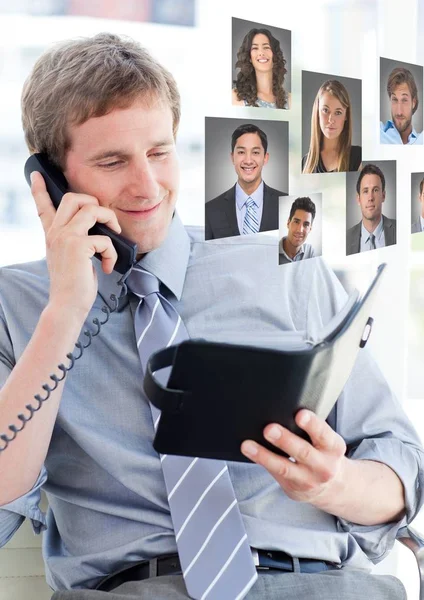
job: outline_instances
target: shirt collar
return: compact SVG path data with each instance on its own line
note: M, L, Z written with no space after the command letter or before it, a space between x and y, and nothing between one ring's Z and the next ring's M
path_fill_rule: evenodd
M389 120L387 120L383 127L383 131L386 132L389 130L387 129L395 128L393 121Z
M381 234L383 230L383 217L382 215L379 223L375 230L372 232L376 239L378 239ZM370 233L364 226L363 222L361 222L361 237L364 239L365 243L369 240L371 234Z
M264 183L262 179L257 189L251 194L247 194L241 187L237 181L236 186L236 202L238 210L241 210L245 203L247 198L251 197L256 203L257 207L261 207L263 203L263 195Z
M383 128L383 131L387 133L388 129L392 129L392 128L397 130L393 122L394 121L388 120L385 124ZM409 142L411 138L416 138L419 136L418 135L415 129L413 127L408 139Z
M294 257L292 258L288 256L284 249L283 242L287 237L288 236L284 236L280 241L280 253L285 254L283 255L291 261L295 261L296 257L297 257L302 254L304 254L305 249L304 248L304 244L301 245L298 250Z
M180 300L182 294L190 252L190 239L178 215L174 213L166 238L159 247L145 254L137 263L153 274ZM114 304L110 299L111 293L119 297L120 288L117 284L122 275L114 271L109 275L103 272L100 261L95 259L93 263L97 273L99 294L110 308L114 308ZM118 310L122 310L128 302L128 297L120 299Z

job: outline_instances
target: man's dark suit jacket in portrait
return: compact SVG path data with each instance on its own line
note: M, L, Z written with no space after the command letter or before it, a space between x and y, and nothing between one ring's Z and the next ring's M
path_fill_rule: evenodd
M205 204L205 239L208 240L240 235L237 219L235 195L236 189L236 185L222 194ZM264 181L263 211L259 231L277 230L279 226L278 220L279 206L278 198L288 194L267 186Z
M360 251L360 244L362 220L360 222L348 230L346 234L346 254L349 255L361 252ZM388 246L396 244L396 220L388 218L383 215L383 226L385 241L385 246Z
M412 224L411 229L411 233L415 233L420 232L422 231L421 226L421 222L419 217L418 216L418 220L413 223Z

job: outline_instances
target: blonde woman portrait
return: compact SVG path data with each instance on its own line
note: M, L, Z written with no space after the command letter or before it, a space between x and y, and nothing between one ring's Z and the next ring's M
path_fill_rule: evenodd
M352 106L348 91L344 85L337 79L327 79L320 87L315 97L312 109L309 150L302 158L302 173L324 173L354 171L359 170L361 163L361 146L352 144L353 129Z
M238 72L233 82L232 99L232 104L239 106L252 106L256 107L288 109L290 105L290 94L285 87L287 72L287 61L285 57L279 40L273 35L269 29L256 27L249 30L245 35L237 53L237 60L234 66ZM290 32L281 31L286 34L290 34Z

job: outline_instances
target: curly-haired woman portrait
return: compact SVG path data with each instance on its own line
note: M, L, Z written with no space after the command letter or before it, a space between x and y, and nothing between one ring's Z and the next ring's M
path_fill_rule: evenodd
M290 95L284 88L284 82L287 71L285 58L278 39L274 37L268 29L262 28L253 28L245 35L237 54L236 69L240 69L233 84L232 99L232 105L287 109L290 105Z
M315 98L312 110L309 151L302 159L302 173L318 173L356 171L361 167L361 147L352 145L352 106L347 89L341 82L335 79L329 79L320 86Z

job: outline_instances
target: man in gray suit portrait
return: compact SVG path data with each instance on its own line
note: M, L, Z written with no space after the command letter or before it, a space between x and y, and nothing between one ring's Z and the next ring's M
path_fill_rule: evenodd
M386 197L385 182L385 178L383 173L379 167L373 164L366 164L360 172L356 185L356 194L357 202L361 208L362 220L347 231L346 238L346 254L349 255L395 244L396 242L396 220L385 217L382 213L382 207Z
M205 239L208 240L278 229L278 198L287 194L267 186L262 178L262 170L269 160L268 141L265 132L253 124L243 124L233 131L231 145L231 159L238 177L236 185L205 204Z
M411 229L411 233L416 233L424 231L424 177L420 183L418 199L420 203L420 214L417 220L412 223Z

